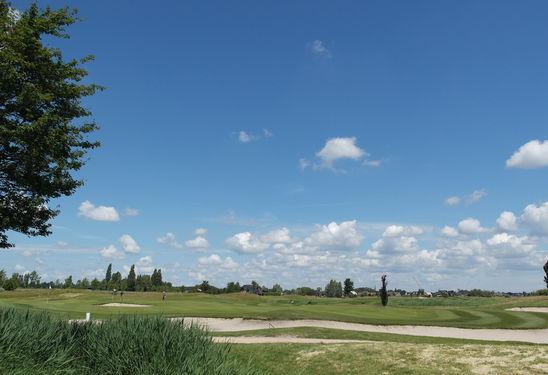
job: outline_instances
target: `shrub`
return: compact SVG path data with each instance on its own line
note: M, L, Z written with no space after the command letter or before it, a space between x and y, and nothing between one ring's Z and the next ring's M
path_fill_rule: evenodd
M248 374L256 373L249 365L239 362L230 355L230 345L214 344L208 334L197 327L184 327L182 322L173 322L161 317L149 318L145 317L125 316L100 323L68 323L44 312L34 312L11 309L0 310L0 374L70 374L165 375Z

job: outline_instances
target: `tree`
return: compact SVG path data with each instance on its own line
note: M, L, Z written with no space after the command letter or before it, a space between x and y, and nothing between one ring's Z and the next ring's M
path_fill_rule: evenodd
M161 269L154 269L154 270L151 277L151 282L154 287L159 287L163 285L162 275L161 273Z
M106 274L105 277L105 288L108 289L109 289L109 285L112 277L112 264L109 264L107 268Z
M63 287L66 288L71 288L73 287L73 283L72 276L70 275L65 279Z
M345 296L349 296L350 294L354 289L353 281L349 278L346 278L344 282L344 294Z
M325 293L327 297L342 297L343 292L341 283L336 281L337 280L330 280L330 282L326 285L325 289Z
M12 279L9 279L4 282L2 287L7 291L11 291L17 289L18 286L16 281Z
M281 295L283 293L283 289L280 284L274 284L271 290L272 293L275 294Z
M225 287L226 293L229 293L240 292L241 288L239 282L228 282L226 288Z
M121 290L121 286L122 276L120 272L117 272L112 275L112 277L110 283L111 288L119 290Z
M136 280L135 269L135 265L132 265L129 272L127 280L127 290L131 291L135 291L136 287Z
M545 273L544 280L546 284L546 288L548 289L548 259L543 267Z
M6 279L6 272L2 269L0 269L0 287L2 286Z
M383 306L386 306L388 302L387 283L386 279L387 275L383 275L382 274L381 279L382 286L380 290L380 294L381 302Z
M35 3L22 13L16 12L7 0L0 0L0 85L0 249L14 246L8 240L6 231L15 231L30 236L46 236L50 234L50 220L59 214L59 210L48 205L52 199L71 195L84 183L72 175L85 164L87 151L99 146L98 142L88 140L88 134L99 128L91 118L91 112L82 105L82 99L95 93L102 88L94 84L81 83L88 73L81 65L91 60L92 56L64 61L60 50L49 46L44 42L57 38L69 39L66 28L77 21L77 11L67 7L57 10L47 8L41 11Z

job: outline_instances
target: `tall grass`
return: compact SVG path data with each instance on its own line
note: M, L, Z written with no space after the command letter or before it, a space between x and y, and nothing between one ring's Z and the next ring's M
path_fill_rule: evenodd
M44 312L35 312L12 309L0 309L0 373L17 375L21 374L67 374L168 375L201 375L218 374L222 375L235 374L247 375L258 374L248 363L243 363L231 355L229 345L214 344L207 333L196 327L184 327L182 322L172 322L160 317L148 317L124 316L101 323L69 323Z

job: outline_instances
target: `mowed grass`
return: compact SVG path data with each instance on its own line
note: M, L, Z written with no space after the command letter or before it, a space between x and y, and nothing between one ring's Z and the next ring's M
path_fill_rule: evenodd
M457 375L472 374L504 374L527 375L548 373L548 346L530 345L442 344L423 344L396 342L368 342L356 344L316 345L292 344L234 345L231 352L243 360L251 360L252 364L264 374L281 375L290 374L294 375L375 374L453 374Z
M113 315L126 314L161 315L171 317L182 317L189 316L230 318L234 317L254 319L316 319L375 324L393 324L432 325L474 328L548 328L548 314L506 311L509 307L526 307L535 306L548 307L548 296L504 298L459 297L424 299L408 297L391 297L387 307L382 307L377 297L366 297L350 299L323 298L294 296L259 296L239 293L219 295L212 295L197 293L168 293L167 299L163 302L161 293L125 293L123 299L105 291L73 290L21 290L0 293L0 306L14 306L54 312L70 318L82 318L86 312L91 312L94 318L105 318ZM141 308L121 307L106 307L101 305L114 302L149 305Z

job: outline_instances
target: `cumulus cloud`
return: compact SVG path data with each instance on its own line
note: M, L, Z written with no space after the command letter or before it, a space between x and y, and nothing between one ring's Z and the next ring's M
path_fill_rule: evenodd
M523 211L521 218L522 222L529 226L532 230L534 234L543 235L548 235L548 201L538 205L534 204L528 205Z
M323 166L330 168L332 167L334 162L338 160L345 159L358 160L365 156L366 152L356 145L357 141L356 137L349 137L345 138L341 137L328 139L324 146L316 155L321 161Z
M99 221L120 221L119 215L117 211L114 207L102 206L97 206L93 205L90 201L83 201L79 207L79 211L78 215L92 220Z
M506 166L510 168L516 168L531 169L544 167L548 166L548 140L542 141L536 140L532 140L521 146L506 162Z
M166 245L175 249L182 249L183 245L177 242L175 234L171 232L169 232L162 236L156 239L158 243Z
M325 247L342 247L347 248L356 247L361 244L363 237L359 232L357 226L357 220L353 220L339 223L332 222L327 225L320 225L316 226L316 230L306 239L307 243L314 246Z
M201 236L198 236L193 239L185 241L185 245L189 248L196 249L205 249L209 247L209 243L207 239Z
M526 255L532 252L535 249L536 243L526 236L519 237L515 235L503 232L494 235L487 240L487 244L495 248L496 254L498 256L514 257Z
M461 220L458 224L458 229L460 233L465 234L476 234L481 233L486 231L486 229L482 227L480 221L476 219L472 218L468 218Z
M197 228L194 232L196 236L194 239L188 240L185 243L186 247L193 249L206 249L209 247L209 243L205 236L207 232L207 228Z
M454 228L450 226L444 226L441 231L442 234L447 237L457 237L458 235L458 231Z
M203 266L207 266L211 265L221 267L219 268L230 270L234 270L238 268L239 264L232 259L231 257L227 257L223 259L217 254L213 254L206 257L200 257L198 260L198 264Z
M283 228L274 230L271 231L262 236L261 237L261 241L267 243L288 243L292 241L292 237L291 239L289 228L284 227Z
M499 216L496 221L497 227L500 230L506 232L510 232L514 231L518 229L518 222L517 218L513 212L507 211L503 211Z
M226 240L226 243L231 249L241 253L258 253L263 251L267 249L269 245L263 242L253 234L249 232L241 232L234 235Z
M110 246L104 248L100 250L100 254L103 258L108 259L123 259L124 257L124 253L116 248L114 245L108 245Z
M311 42L310 42L308 46L308 47L312 54L322 57L327 58L331 58L332 56L330 50L326 47L324 42L320 40L315 40Z
M120 242L125 252L132 253L137 253L141 250L137 242L128 234L123 234L119 239Z

